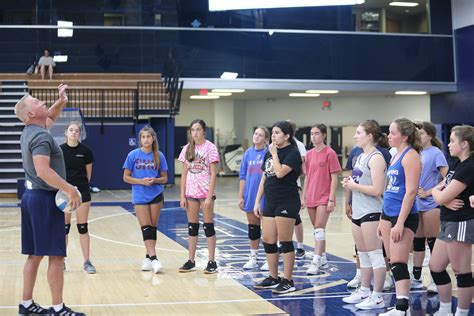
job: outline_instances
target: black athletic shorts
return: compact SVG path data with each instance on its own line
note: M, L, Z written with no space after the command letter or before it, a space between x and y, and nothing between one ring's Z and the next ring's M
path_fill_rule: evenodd
M137 203L133 205L146 205L157 204L164 201L164 197L163 192L161 193L154 198L154 199L147 203Z
M380 219L380 214L382 213L371 213L364 216L359 219L352 219L352 223L360 227L362 223L366 222L379 221Z
M409 214L405 221L404 226L405 227L410 229L416 234L417 229L419 224L419 214L417 213L415 214ZM383 213L382 214L381 219L384 220L390 221L393 228L396 224L398 219L398 216L388 216Z
M77 187L80 192L82 197L82 201L83 203L90 202L91 200L90 186L88 185L80 185L82 186L77 186Z
M264 217L281 217L292 218L296 220L299 216L299 212L301 207L301 203L299 199L291 200L287 200L283 202L279 201L277 202L266 199L263 214Z

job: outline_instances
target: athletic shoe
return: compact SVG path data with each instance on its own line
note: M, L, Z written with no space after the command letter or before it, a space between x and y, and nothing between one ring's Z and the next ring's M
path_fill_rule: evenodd
M195 265L195 263L190 260L189 260L179 268L179 272L183 273L188 272L194 271L196 270Z
M347 284L347 288L350 289L354 289L358 288L361 284L361 276L360 274L356 274L354 278L350 281Z
M257 256L250 256L248 262L244 264L243 269L246 270L250 270L256 268L258 268L258 261Z
M153 267L152 268L152 263L150 259L149 258L145 258L143 261L141 268L141 271L151 271Z
M427 292L430 294L437 294L438 292L436 284L435 284L432 279L431 281L427 288Z
M268 261L266 260L262 266L260 268L261 271L269 271Z
M90 260L86 260L83 265L83 270L89 274L94 274L96 273L96 269L92 263L91 264Z
M394 287L394 283L392 277L390 273L386 273L386 277L384 283L383 290L384 292L389 291L391 291Z
M84 313L76 312L71 309L65 305L63 305L63 308L59 311L56 312L52 306L49 310L49 315L52 316L86 316L86 314Z
M342 299L343 302L349 304L355 304L363 302L365 300L370 297L370 292L367 292L363 291L359 288L352 292L351 295Z
M380 316L407 316L411 315L410 313L410 309L409 309L406 311L401 311L394 308L391 309L387 311L388 312L377 314Z
M304 259L305 257L305 250L301 248L297 248L295 254L295 258L298 259Z
M329 268L329 266L327 258L325 254L322 257L321 255L320 264L319 268L324 270Z
M155 274L159 272L162 268L162 266L161 262L157 259L153 260L152 260L151 264L152 264L153 271Z
M254 284L254 288L261 289L273 289L277 287L281 282L281 278L280 277L274 278L270 276L268 276L268 277L261 281L261 282Z
M410 289L413 290L418 290L423 288L423 283L421 279L420 280L412 278L411 281L411 285Z
M284 278L282 278L280 283L277 287L272 290L273 293L278 294L283 294L296 291L293 280L288 280Z
M204 273L207 274L212 274L217 272L218 270L217 264L216 261L209 261L205 269L204 268Z
M311 262L310 266L307 271L307 275L315 275L319 274L320 268L321 257L314 257L312 261Z
M450 313L452 312L439 310L433 314L435 315L433 316L451 316L454 314Z
M354 306L360 309L367 310L372 309L376 309L385 307L384 299L382 295L378 296L370 295L369 297L360 303L359 303Z
M18 315L34 315L45 314L49 314L49 310L44 308L37 304L33 301L28 307L25 307L21 304L19 304L19 310Z

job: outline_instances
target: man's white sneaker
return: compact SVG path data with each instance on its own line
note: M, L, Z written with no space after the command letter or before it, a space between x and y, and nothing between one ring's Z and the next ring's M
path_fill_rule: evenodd
M370 295L369 297L360 303L356 304L355 306L359 309L367 310L372 309L376 309L385 307L384 299L383 296L379 295L375 296L376 295Z
M262 266L260 268L261 271L269 271L268 261L266 260Z
M383 291L391 291L394 287L394 283L391 275L389 274L391 273L386 273L386 277L384 282Z
M324 256L321 256L320 261L319 268L324 270L329 268L328 260L327 259L326 255L322 255Z
M448 311L439 310L433 314L435 315L433 316L450 316L454 315L452 313Z
M370 292L367 292L363 291L359 288L352 292L351 295L342 299L344 303L351 304L357 304L362 302L370 296Z
M320 268L320 257L316 257L318 258L313 258L309 267L307 271L307 275L315 275L319 274Z
M155 274L159 272L162 268L162 266L161 262L157 259L156 259L152 261L151 262L153 270L153 271Z
M256 268L258 268L258 264L257 257L255 256L250 256L249 260L248 262L244 264L243 268L244 270L248 270Z
M151 260L149 258L145 258L143 261L141 268L141 271L151 271L153 268Z
M361 278L360 274L356 274L354 278L350 281L347 284L347 288L351 289L355 289L359 287L361 284Z

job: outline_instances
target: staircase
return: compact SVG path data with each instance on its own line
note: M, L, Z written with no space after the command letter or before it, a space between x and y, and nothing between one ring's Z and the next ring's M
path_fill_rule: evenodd
M21 133L25 125L17 119L14 113L14 106L19 99L28 91L28 86L26 81L10 80L12 81L0 81L0 196L16 196L17 188L17 179L25 177L22 165L20 142Z

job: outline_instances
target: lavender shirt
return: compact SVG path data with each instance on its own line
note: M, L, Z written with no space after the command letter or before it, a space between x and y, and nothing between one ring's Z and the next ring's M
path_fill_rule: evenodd
M425 149L421 151L422 171L421 173L419 187L426 191L432 188L440 182L442 178L439 168L448 166L446 159L442 151L434 146ZM423 199L418 196L416 198L416 205L419 211L425 211L433 209L438 207L438 205L434 200L431 195Z

